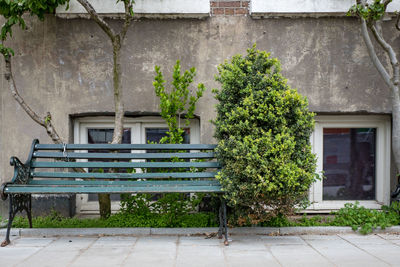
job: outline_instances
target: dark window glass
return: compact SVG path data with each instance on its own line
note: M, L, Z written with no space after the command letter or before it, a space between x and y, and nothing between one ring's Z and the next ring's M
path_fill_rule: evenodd
M113 129L88 129L88 144L98 144L111 143L113 134ZM127 144L131 143L131 129L124 129L122 143ZM97 201L98 199L97 194L89 194L88 201ZM111 201L120 201L120 194L111 194ZM96 172L103 171L107 173L108 169L104 169L100 170L91 168L90 167L89 172ZM109 151L97 150L89 150L88 152L106 153ZM129 153L129 150L121 150L120 153ZM110 161L105 159L99 160L92 160L95 161ZM119 169L120 172L124 172L127 170ZM130 160L125 160L128 161Z
M146 143L153 142L159 143L159 142L163 137L168 135L167 134L168 128L147 128L145 129L146 137ZM189 127L184 129L183 143L185 144L189 144L190 142L190 131ZM145 171L150 172L163 172L166 170L164 169L148 169ZM160 198L162 194L153 194L152 196L152 200L156 200ZM160 151L154 150L148 150L147 152L158 152ZM167 170L170 171L174 171L171 169ZM159 161L163 161L161 160L156 160ZM168 161L170 160L165 160Z
M168 128L146 128L146 141L147 143L151 142L155 142L158 143L161 139L162 138L167 135ZM184 130L183 143L185 144L189 144L190 142L190 130L189 128L185 128Z
M376 136L376 128L323 128L323 169L325 178L323 181L323 200L375 200L375 186Z

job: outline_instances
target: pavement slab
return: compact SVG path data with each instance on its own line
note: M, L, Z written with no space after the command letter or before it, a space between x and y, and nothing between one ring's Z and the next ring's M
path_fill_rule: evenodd
M176 262L176 267L194 266L198 266L198 267L202 266L206 267L213 266L227 266L224 255L222 246L202 246L179 246L177 253Z
M320 235L316 234L304 235L275 236L252 234L230 236L231 241L229 246L224 246L223 240L214 237L179 235L145 235L129 236L125 235L97 236L21 237L13 238L12 244L0 249L0 266L35 267L83 266L81 267L126 266L176 267L185 266L227 266L231 267L294 266L359 266L363 267L400 266L400 235L383 233L366 235L340 233L332 235Z
M352 241L365 242L371 242L371 238L363 236L358 236L362 239L356 238L352 234L348 235L350 236L344 235L337 236L337 239L332 239L328 240L324 239L307 239L306 242L321 255L328 260L338 266L388 266L388 264L380 259L359 248L355 243L352 243Z
M271 246L270 249L272 254L282 266L333 266L335 265L326 258L321 255L311 247L306 245L278 245L276 246Z
M13 245L19 247L44 247L48 245L55 240L57 239L55 238L38 238L30 237L28 238L19 238L13 241Z
M75 259L81 254L80 250L62 249L42 248L34 254L22 261L15 266L20 267L30 267L34 266L47 267L53 267L70 266L74 259Z
M99 247L100 248L104 248L102 247L109 248L128 247L132 247L136 242L138 238L137 237L129 236L103 236L105 237L100 237L90 246L93 248Z
M236 267L251 266L269 266L267 267L281 266L279 262L275 258L269 250L265 248L264 250L257 250L253 251L249 250L233 250L225 249L224 253L225 253L226 262L228 263L228 266Z
M0 258L1 266L14 266L23 261L29 258L34 254L40 250L41 248L36 246L32 247L23 247L9 246L0 249Z
M298 236L263 236L262 238L265 243L269 245L305 245L305 241Z
M129 247L119 247L121 248L112 247L108 248L104 247L92 247L82 252L69 266L77 267L96 266L107 267L120 266L132 251ZM141 266L140 264L136 266Z

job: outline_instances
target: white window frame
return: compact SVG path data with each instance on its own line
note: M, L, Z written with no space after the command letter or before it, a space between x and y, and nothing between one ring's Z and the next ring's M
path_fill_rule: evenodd
M315 129L311 137L311 142L313 151L317 156L317 173L322 174L323 166L323 128L376 128L376 172L375 191L376 200L359 200L360 205L372 209L380 209L382 205L388 205L390 202L390 186L391 132L391 121L389 116L373 115L321 115L315 117ZM307 212L327 212L343 208L345 203L354 203L357 201L345 200L323 200L323 179L314 183L311 187L309 197L311 204L307 209Z
M145 117L128 118L124 118L124 128L131 128L131 144L144 144L146 140L145 133L145 128L167 128L167 125L161 117L151 116L143 116ZM82 117L74 120L74 144L88 144L88 129L107 129L114 128L114 117ZM88 194L76 194L76 213L83 215L98 214L99 210L99 206L97 201L88 201ZM190 128L190 144L200 144L200 128L198 119L192 119L186 128ZM112 212L117 212L120 208L120 201L112 201L111 206ZM86 159L81 161L87 161Z

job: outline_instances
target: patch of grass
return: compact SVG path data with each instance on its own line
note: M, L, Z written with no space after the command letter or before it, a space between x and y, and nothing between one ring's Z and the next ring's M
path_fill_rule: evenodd
M168 228L177 227L213 227L218 226L218 224L214 213L195 213L179 216L172 218L167 214L150 214L142 215L119 213L112 215L106 219L95 218L93 219L65 218L54 212L51 215L43 217L35 217L31 220L34 228L78 228L127 227L150 227L157 228L164 227ZM29 224L27 218L17 216L13 222L13 227L20 228L28 228Z

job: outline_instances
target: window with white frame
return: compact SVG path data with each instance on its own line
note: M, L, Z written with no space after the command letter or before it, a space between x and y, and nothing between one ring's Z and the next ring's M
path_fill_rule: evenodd
M124 123L124 128L123 143L142 144L152 141L159 141L162 137L166 135L168 128L164 120L160 117L153 117L149 117L129 118L125 118ZM112 140L114 121L114 117L86 117L84 118L79 118L74 121L74 143L83 144L107 143ZM77 213L84 214L98 214L98 206L97 195L93 194L89 195L85 194L78 194L76 203ZM184 143L196 144L200 142L199 121L197 119L193 119L188 126L184 128ZM116 211L120 208L119 201L119 194L111 195L112 205L112 211ZM94 170L88 170L89 172Z
M312 204L309 209L319 211L337 209L343 207L344 203L359 201L361 205L370 208L378 208L382 205L389 204L390 186L390 116L359 116L327 115L325 116L316 116L315 130L311 138L313 149L317 156L317 172L322 174L323 178L312 185L310 192L310 199Z

